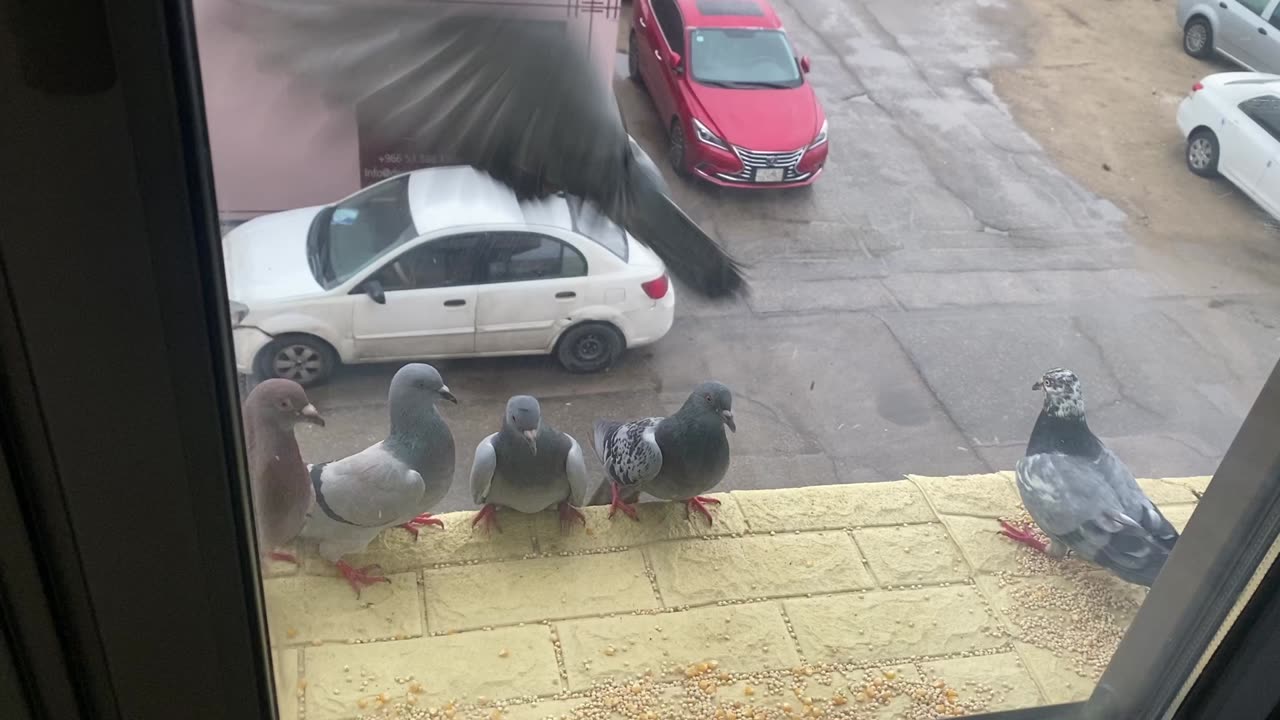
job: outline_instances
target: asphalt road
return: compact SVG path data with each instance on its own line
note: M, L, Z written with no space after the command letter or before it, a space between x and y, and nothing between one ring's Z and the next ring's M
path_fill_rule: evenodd
M543 357L437 363L461 404L444 408L459 447L457 480L442 510L472 507L466 480L475 443L495 429L507 396L524 392L541 398L546 419L588 444L592 419L670 413L699 380L715 378L734 388L739 431L731 440L735 456L723 489L892 480L907 474L959 474L1013 468L1041 404L1031 385L1048 367L1069 366L1083 377L1091 426L1141 475L1199 474L1213 471L1280 352L1280 267L1217 236L1176 254L1127 234L1124 213L1065 176L1008 114L985 78L990 67L1018 62L1027 52L1026 18L1015 4L989 0L936 4L811 0L777 4L797 48L813 60L811 76L830 120L831 161L825 174L812 189L777 192L722 191L671 179L681 205L751 267L753 296L734 305L711 305L681 294L674 329L661 343L630 353L611 373L573 377ZM326 428L300 427L300 441L309 462L338 458L383 438L387 428L385 392L395 365L348 369L310 394L330 422ZM642 92L621 79L617 89L632 132L658 161L664 158L662 124Z

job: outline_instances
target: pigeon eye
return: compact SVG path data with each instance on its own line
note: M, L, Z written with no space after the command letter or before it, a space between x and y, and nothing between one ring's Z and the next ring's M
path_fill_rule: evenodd
M713 397L709 394L708 394L704 396L706 401L710 403L711 402L713 402Z

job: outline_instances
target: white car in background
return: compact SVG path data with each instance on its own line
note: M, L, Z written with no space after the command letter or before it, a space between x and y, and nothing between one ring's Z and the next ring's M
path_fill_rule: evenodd
M1203 177L1224 176L1272 215L1280 218L1280 76L1247 72L1229 72L1210 75L1193 85L1191 93L1181 101L1177 113L1178 126L1186 139L1186 163L1192 172Z
M389 178L333 204L259 216L229 231L223 242L238 371L263 378L284 377L311 386L326 379L338 364L486 356L552 354L571 372L605 370L625 350L662 339L672 326L675 300L662 260L589 203L564 194L520 202L510 188L472 167L428 168Z

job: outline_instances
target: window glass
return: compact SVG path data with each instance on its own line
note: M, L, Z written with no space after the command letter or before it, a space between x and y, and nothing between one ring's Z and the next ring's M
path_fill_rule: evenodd
M1239 108L1274 138L1280 140L1280 97L1273 95L1262 95L1240 103Z
M704 84L732 88L754 88L795 87L803 81L795 57L784 33L773 31L751 30L696 29L692 32L691 67L695 80Z
M1244 7L1256 14L1260 16L1271 0L1234 0Z
M482 235L460 235L434 239L403 253L385 265L372 276L388 291L397 290L424 289L467 285L474 282L475 259Z
M1280 128L1280 83L1212 77L1227 68L1204 55L1204 27L1170 37L1168 3L1129 3L1119 23L1115 0L1030 0L900 3L649 0L657 25L637 0L619 16L526 2L518 17L560 24L524 45L491 40L417 48L432 2L388 25L374 8L328 23L350 0L332 0L291 31L261 23L199 36L214 170L227 223L258 213L226 234L235 359L249 389L280 368L311 372L305 390L327 422L295 430L305 463L356 466L386 450L433 485L392 509L369 509L365 483L324 489L295 543L302 565L267 563L263 584L284 696L301 700L286 720L355 718L764 720L980 717L987 712L1087 700L1134 622L1158 597L1148 589L1163 573L1205 493L1236 481L1214 476L1280 353L1280 176L1244 144L1245 113L1273 133ZM421 194L398 178L335 205L362 183L357 149L390 116L395 162L441 151L420 139L430 133L485 172L452 173ZM393 377L423 364L441 377L405 405L391 397ZM643 82L664 44L685 56L688 76L677 83ZM713 299L697 291L732 275L725 253L748 280L746 293ZM558 32L590 44L579 66L552 63ZM325 90L357 98L359 123L332 140L314 128L350 124L350 107L326 105ZM408 202L422 228L485 228L483 236L444 237L419 245ZM300 82L246 67L297 52ZM371 274L383 286L335 298L337 280ZM518 47L537 48L514 66L478 67ZM377 54L378 37L395 38L395 53ZM539 446L548 427L572 437ZM709 443L671 451L672 437Z
M495 234L486 256L486 281L491 283L510 282L580 276L586 274L587 268L585 260L579 251L554 238L531 233L505 232Z

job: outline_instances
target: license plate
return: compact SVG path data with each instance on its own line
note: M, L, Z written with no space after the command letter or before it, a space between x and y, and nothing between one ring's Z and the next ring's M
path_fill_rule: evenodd
M770 182L783 182L785 169L781 168L760 168L755 171L755 181L763 183Z

